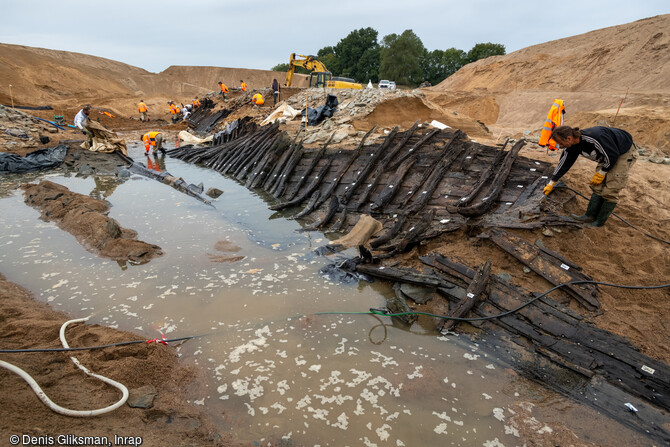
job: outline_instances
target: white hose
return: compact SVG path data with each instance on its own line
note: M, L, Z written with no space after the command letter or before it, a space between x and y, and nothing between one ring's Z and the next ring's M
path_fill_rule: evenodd
M91 372L87 368L80 364L77 358L71 356L70 358L74 363L78 367L88 375L96 378L119 389L122 393L122 398L114 404L104 408L92 410L71 410L60 406L54 403L43 391L31 376L23 370L9 363L0 360L0 365L20 376L28 383L35 393L45 405L57 413L73 417L86 417L95 416L113 411L121 406L126 402L129 395L128 389L122 384L113 380ZM84 318L66 321L60 328L60 339L64 348L70 348L65 338L65 329L70 323L74 323L87 321L89 317Z

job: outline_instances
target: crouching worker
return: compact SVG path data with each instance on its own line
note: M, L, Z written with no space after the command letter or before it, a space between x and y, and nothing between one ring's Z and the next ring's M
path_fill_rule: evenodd
M151 150L151 147L153 147L153 154L157 155L158 151L161 151L161 153L165 154L165 150L162 146L162 133L153 131L155 132L149 132L143 135L140 139L144 142L145 148L145 155L149 155L149 151Z
M264 104L264 100L262 95L259 93L253 94L252 101L255 105L260 106Z
M564 149L550 181L545 187L543 191L546 196L553 190L555 184L572 166L580 154L597 162L596 172L590 182L592 194L585 214L580 216L572 215L577 220L588 223L592 227L599 227L603 226L613 211L619 199L619 193L627 184L630 170L637 159L637 149L633 143L633 137L627 132L621 129L598 126L581 130L567 126L559 126L553 130L551 137L558 145Z
M74 124L86 137L86 142L82 145L87 145L86 149L90 149L93 144L93 134L89 127L89 122L90 118L89 116L91 107L88 103L77 113L74 119Z

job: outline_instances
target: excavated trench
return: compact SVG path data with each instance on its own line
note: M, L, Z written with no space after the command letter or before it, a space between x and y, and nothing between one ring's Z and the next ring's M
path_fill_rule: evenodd
M135 174L122 183L99 181L106 177L49 175L49 179L76 192L104 197L112 206L109 215L125 227L135 229L142 240L160 246L165 255L141 265L119 263L94 256L52 223L40 222L37 211L25 205L19 192L6 192L0 202L3 209L13 209L4 217L0 239L3 274L36 293L39 299L76 317L93 314L92 322L132 330L153 338L161 331L170 337L209 332L211 336L177 347L183 359L205 370L207 392L192 398L241 442L275 445L284 438L298 445L436 445L451 442L463 445L522 445L521 437L570 426L579 427L584 414L594 425L611 429L586 432L600 443L637 442L643 435L585 407L552 418L556 408L574 407L574 402L510 371L548 371L558 382L577 389L601 390L593 385L585 387L583 376L531 358L519 349L500 349L500 334L482 330L475 340L465 335L439 336L432 318L421 317L409 327L394 318L366 315L368 308L381 307L396 294L390 281L340 283L318 271L328 263L358 254L352 248L324 258L313 251L355 226L361 194L359 189L326 221L331 196L344 198L364 168L366 156L381 161L385 153L362 144L359 153L338 154L336 150L304 152L297 144L275 145L266 138L263 154L242 153L246 148L237 147L238 162L222 175L211 168L170 157L145 159L137 145L129 148L130 156L189 181L216 187L225 192L210 207L164 184ZM380 201L378 214L387 232L397 226L393 216L408 209L406 220L388 240L381 256L451 229L446 222L411 233L427 214L434 223L453 218L462 226L461 214L443 215L450 193L461 199L474 190L464 175L448 174L450 165L481 172L496 159L497 153L442 132L416 161L406 151L419 152L427 133L410 136L390 165L375 181L371 204L387 189L405 161L424 170L406 170L399 194ZM499 202L526 206L528 198L542 174L535 163L521 160L508 164L523 186L501 185ZM340 220L339 233L325 235L318 229L300 233L304 227L286 217L296 216L301 208L285 206L289 195L296 196L311 187L322 199L312 216L308 212L302 225L327 227ZM468 270L460 270L460 282L432 284L433 289L467 288ZM409 194L414 186L432 186L431 194ZM497 296L508 296L509 288L494 279ZM276 181L287 166L295 167L282 186ZM386 148L393 148L406 134L390 137ZM473 198L475 204L490 190L486 184ZM330 182L311 184L321 171ZM510 217L496 204L491 215ZM19 176L2 179L7 184L21 181ZM413 196L403 206L399 201L407 194ZM539 219L554 219L552 215L540 214ZM375 162L366 174L374 175Z

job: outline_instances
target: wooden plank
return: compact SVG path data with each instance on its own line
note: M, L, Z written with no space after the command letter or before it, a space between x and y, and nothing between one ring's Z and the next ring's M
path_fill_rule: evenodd
M399 127L396 126L389 134L381 145L374 153L371 158L367 160L363 167L356 175L350 183L350 187L342 197L341 203L346 205L346 204L354 194L373 168L375 167L382 155L384 155L388 147L397 134Z
M593 279L589 277L541 251L537 246L526 241L519 237L501 229L492 229L488 232L489 239L505 251L554 285L576 281L588 281ZM566 284L562 289L590 311L597 310L600 306L596 296L598 290L595 285L586 284L578 286Z
M476 273L466 291L466 296L457 303L456 307L452 310L448 316L460 318L464 316L477 304L486 298L491 271L491 261L487 260ZM458 322L454 320L444 320L442 325L437 329L441 332L451 330Z
M467 206L461 206L456 205L458 213L467 217L475 217L484 214L492 205L499 195L508 176L513 164L517 157L520 150L525 144L525 139L520 139L507 154L503 163L493 180L487 189L482 193L484 197L478 200L477 202Z
M378 163L373 172L369 177L367 184L360 195L359 199L353 207L356 210L362 207L368 200L369 195L374 189L376 184L389 163L413 135L418 127L420 120L417 120L409 130L404 135L402 139L389 153L385 155L381 162Z

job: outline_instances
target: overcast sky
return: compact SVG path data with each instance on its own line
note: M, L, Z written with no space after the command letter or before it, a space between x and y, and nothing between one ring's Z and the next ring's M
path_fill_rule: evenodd
M360 0L278 1L250 0L233 2L228 0L134 0L83 1L2 0L2 24L0 28L0 42L84 53L123 62L157 73L172 65L213 66L266 69L288 61L290 53L315 54L322 47L335 44L354 30L370 26L376 30L380 41L386 35L412 29L428 50L455 48L467 51L476 43L489 42L503 44L509 53L532 45L670 12L670 0L567 0L552 2L506 0L423 0L395 1Z

